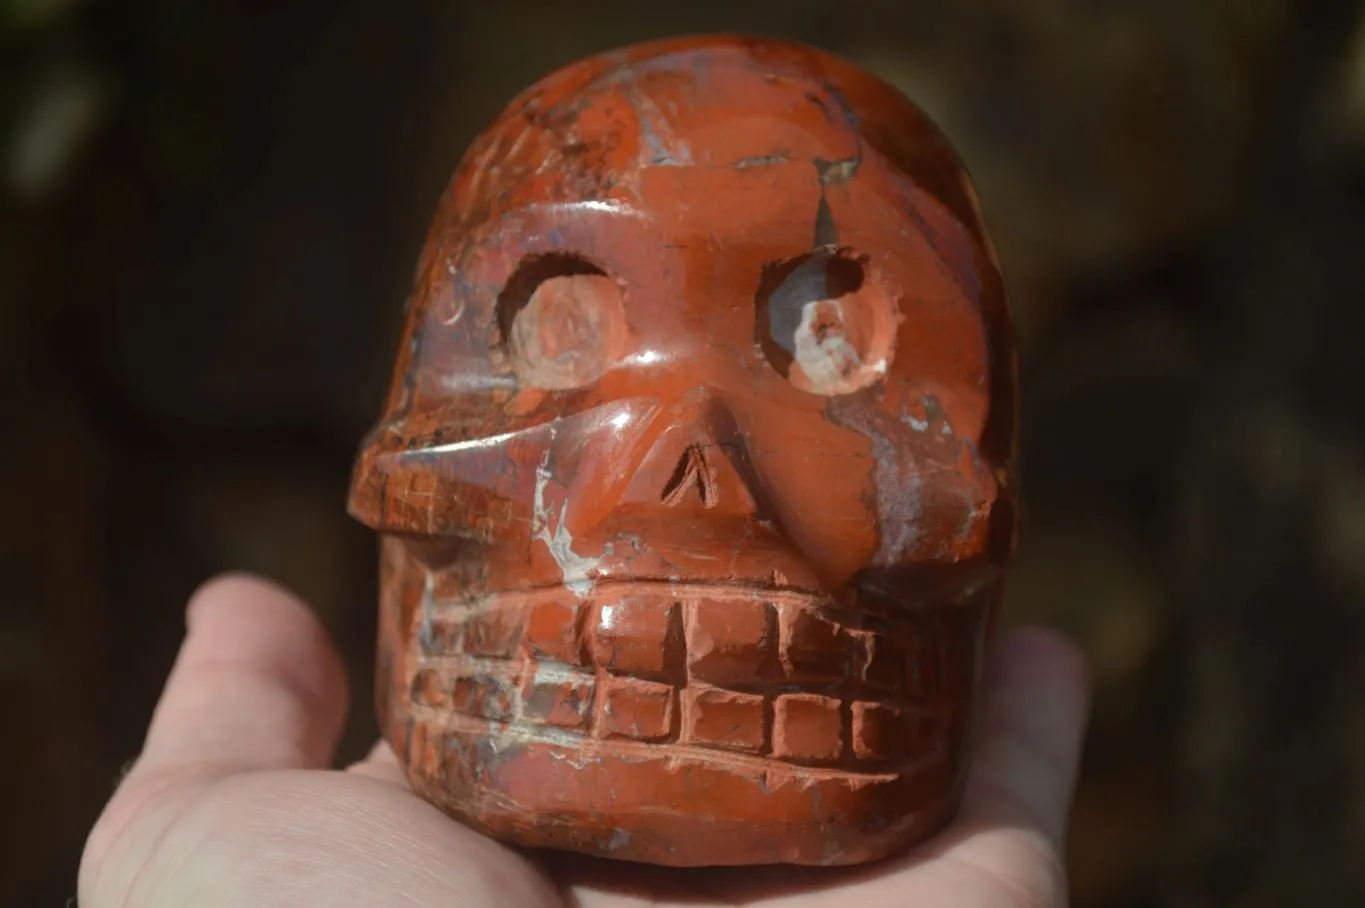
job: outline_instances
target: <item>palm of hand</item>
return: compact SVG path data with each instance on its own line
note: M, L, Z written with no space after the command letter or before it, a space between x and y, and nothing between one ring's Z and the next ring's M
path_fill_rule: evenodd
M414 796L385 745L345 771L327 770L345 715L344 679L339 659L312 614L285 592L260 582L236 577L210 584L191 602L189 634L148 733L147 746L91 834L80 871L80 908L273 908L287 906L418 908L446 905L589 908L643 905L849 906L916 905L1011 908L1066 905L1065 882L1059 857L1087 703L1082 664L1073 649L1048 633L1022 632L998 645L991 665L981 742L961 815L947 831L914 852L866 867L832 870L789 867L673 870L565 855L527 855L472 832Z

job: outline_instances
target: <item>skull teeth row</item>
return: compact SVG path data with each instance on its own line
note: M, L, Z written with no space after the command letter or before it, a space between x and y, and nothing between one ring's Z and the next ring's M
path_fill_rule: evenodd
M655 596L623 594L585 601L566 595L507 596L475 607L434 609L423 629L411 691L412 704L440 712L597 738L680 744L764 756L813 765L869 764L902 760L937 744L948 717L942 715L947 637L926 627L873 630L850 627L830 617L808 599L704 598L661 600Z
M557 591L548 594L496 598L475 608L444 607L430 610L418 636L421 656L509 659L574 666L678 685L698 681L737 691L757 692L779 687L808 690L853 688L880 691L898 700L914 701L935 697L943 685L945 635L930 617L901 620L876 629L852 626L805 597L767 598L700 597L679 600L627 593L585 600Z
M750 694L697 683L681 688L643 679L572 671L524 671L519 677L479 672L473 664L461 667L476 673L458 674L459 669L429 664L419 669L412 680L411 696L414 706L445 716L456 714L492 723L544 729L543 736L566 733L584 738L631 740L663 745L675 744L775 758L794 763L835 767L851 763L883 765L904 761L941 747L946 721L928 711L885 702L849 700L813 693Z

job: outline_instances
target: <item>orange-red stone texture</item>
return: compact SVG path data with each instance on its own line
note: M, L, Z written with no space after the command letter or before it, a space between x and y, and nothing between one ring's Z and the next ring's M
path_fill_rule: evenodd
M518 97L468 152L439 206L421 259L386 409L358 458L349 508L383 537L378 693L381 725L418 793L465 823L507 841L672 865L861 863L905 848L939 830L956 811L969 754L980 659L1015 542L1015 365L1008 304L970 182L944 138L909 100L844 60L805 46L736 37L700 37L647 44L587 59L553 74Z

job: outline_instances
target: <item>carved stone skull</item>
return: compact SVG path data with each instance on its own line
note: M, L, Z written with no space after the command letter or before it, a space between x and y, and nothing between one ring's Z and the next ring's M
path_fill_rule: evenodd
M967 175L938 130L904 96L840 58L800 45L729 37L670 40L598 56L560 70L523 93L469 150L439 207L419 267L386 414L364 443L353 481L350 512L382 535L382 593L377 690L381 725L418 793L467 824L504 840L672 865L764 863L845 864L877 858L933 834L957 810L981 656L1014 544L1014 347L1001 277Z

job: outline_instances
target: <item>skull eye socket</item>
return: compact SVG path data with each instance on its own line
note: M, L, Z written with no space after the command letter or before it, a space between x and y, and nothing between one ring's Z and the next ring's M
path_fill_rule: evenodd
M874 384L888 371L894 344L896 316L880 282L869 279L867 260L843 251L821 250L766 267L757 299L757 342L771 366L801 391L827 396L847 394Z
M505 351L522 384L550 391L572 390L593 384L620 358L626 335L622 285L589 260L571 254L553 253L528 257L518 267L499 294L497 305L498 320Z

